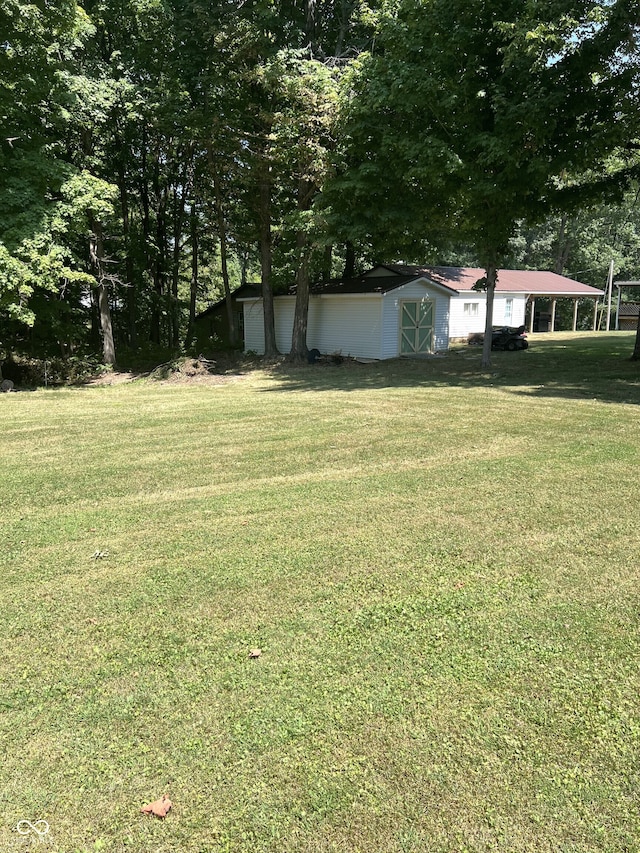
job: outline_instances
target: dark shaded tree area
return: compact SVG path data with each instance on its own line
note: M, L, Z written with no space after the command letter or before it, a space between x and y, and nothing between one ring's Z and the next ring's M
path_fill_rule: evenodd
M222 4L200 0L67 0L57 4L3 0L0 17L4 43L0 48L0 104L5 116L0 148L0 340L5 347L45 355L100 350L106 363L113 363L117 353L153 347L177 350L192 343L196 310L248 279L262 281L267 306L274 288L319 275L326 241L312 209L328 170L338 70L368 37L356 19L356 4L340 2ZM232 343L237 335L229 309ZM276 351L271 323L270 351Z
M196 312L217 299L225 298L231 345L238 342L230 291L248 279L263 284L266 355L277 353L273 319L273 291L298 285L291 357L306 356L306 317L311 282L377 260L483 262L490 270L510 258L513 265L558 267L593 283L596 273L580 276L579 266L599 271L615 250L619 271L632 276L639 219L631 191L622 195L633 152L622 150L621 133L629 144L628 95L637 83L629 48L633 2L496 4L403 0L378 8L344 0L224 2L201 0L2 0L0 7L0 114L0 348L45 357L96 352L108 364L135 353L185 350L194 345ZM604 167L604 156L617 150L620 163ZM556 204L562 188L568 201Z
M480 285L487 291L487 325L483 363L489 365L493 292L500 267L506 267L511 242L520 227L535 225L558 211L574 211L607 199L618 201L628 181L637 171L637 149L631 144L638 136L638 24L640 9L637 0L598 3L575 0L529 3L511 0L491 4L480 0L399 0L381 14L375 48L358 59L353 76L353 92L343 112L342 129L346 142L342 192L352 200L349 209L336 204L336 228L389 252L402 251L408 261L453 242L467 244L486 273Z

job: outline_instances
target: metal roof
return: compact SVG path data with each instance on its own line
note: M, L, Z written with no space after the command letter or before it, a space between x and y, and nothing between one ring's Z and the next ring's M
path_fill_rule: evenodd
M431 266L416 266L400 264L378 265L362 275L348 279L334 279L312 285L310 290L313 295L381 295L424 277L437 286L453 294L472 292L475 284L486 275L482 268ZM497 293L523 293L531 296L572 297L603 297L604 291L548 271L502 270L498 271ZM261 298L260 285L245 285L233 294L234 298L251 300ZM287 295L295 295L296 289L293 285Z
M496 289L497 293L524 293L537 296L580 296L599 297L604 295L603 291L549 271L511 270L499 269ZM401 275L413 274L422 276L460 292L471 291L478 280L484 278L486 271L480 268L431 266L385 265L385 268L395 271Z

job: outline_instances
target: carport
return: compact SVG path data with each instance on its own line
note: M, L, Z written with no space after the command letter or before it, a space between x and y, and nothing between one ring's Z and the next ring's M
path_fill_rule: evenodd
M537 322L535 312L536 298L549 298L548 294L537 294L529 296L528 302L528 310L530 311L529 324L529 332L532 333L536 331L546 331L555 332L555 327L556 313L558 298L568 298L574 301L573 312L572 331L576 331L577 327L578 305L580 299L586 297L583 295L576 297L551 297L551 311L549 315L544 317L539 312ZM597 321L599 302L599 297L589 297L594 299L593 324L593 332L597 327ZM541 322L549 324L547 328L540 328ZM538 328L534 328L537 324Z
M536 291L527 293L527 309L529 313L529 320L528 325L530 334L536 331L555 331L557 303L559 299L568 299L573 300L573 308L572 331L577 331L578 305L580 299L589 298L594 300L593 319L593 330L595 331L597 327L598 310L600 298L604 296L604 292L590 286L552 274L548 272L548 282L545 277L539 282ZM536 301L540 299L550 299L552 308L540 323L540 312L536 320ZM547 328L540 328L543 324ZM537 324L538 328L534 328Z

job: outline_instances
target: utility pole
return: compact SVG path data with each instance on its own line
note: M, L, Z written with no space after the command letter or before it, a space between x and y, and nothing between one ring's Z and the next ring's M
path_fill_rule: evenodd
M607 290L607 306L606 329L607 332L610 331L610 321L612 297L612 291L614 271L614 259L612 259L610 263L608 279Z

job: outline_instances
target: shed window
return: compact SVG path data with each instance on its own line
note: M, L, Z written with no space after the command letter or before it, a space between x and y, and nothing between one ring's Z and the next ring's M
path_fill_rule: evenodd
M505 322L511 322L513 315L513 298L506 298L505 303L505 307L504 316Z
M477 302L468 302L463 304L463 312L464 316L469 317L477 317L479 313L479 306Z

